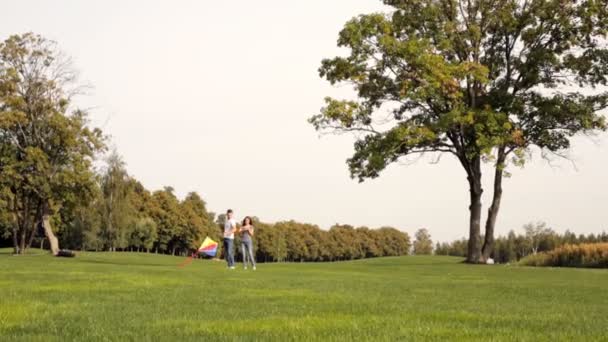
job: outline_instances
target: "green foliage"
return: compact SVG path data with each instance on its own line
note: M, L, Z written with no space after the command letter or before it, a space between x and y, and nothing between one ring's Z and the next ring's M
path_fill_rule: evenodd
M95 179L92 168L92 162L96 153L104 149L101 130L88 128L86 112L70 108L70 101L75 92L71 87L75 80L75 74L70 68L69 61L58 52L54 43L34 34L28 33L10 37L0 44L0 191L2 208L12 214L8 219L16 245L15 250L22 253L30 244L35 236L37 224L45 217L56 215L61 208L72 207L90 200L95 190Z
M154 243L157 239L157 226L155 222L149 217L145 217L138 220L136 222L131 233L131 239L129 245L134 247L138 250L144 250L149 251L153 247Z
M135 210L129 200L129 193L131 192L129 178L124 163L115 150L106 160L106 169L101 176L101 181L100 186L102 194L102 203L100 207L101 219L101 235L105 249L114 250L117 248L124 248L128 246L130 241L131 229L135 223L134 218Z
M419 229L415 234L415 240L413 246L413 253L416 255L428 255L432 254L433 250L433 245L430 234L427 229Z
M104 246L104 242L101 238L102 220L101 212L102 204L101 192L99 190L93 200L89 203L76 206L70 210L61 210L61 222L57 227L59 231L59 235L62 246L67 249L88 250L103 250Z
M336 261L389 256L398 256L407 255L411 245L408 234L393 228L385 227L378 229L370 229L366 227L355 228L349 225L334 225L327 231L321 230L318 226L290 221L285 221L274 224L267 224L254 221L256 228L255 243L257 260L262 262L279 261Z
M606 0L567 0L495 1L431 0L409 1L385 0L391 12L361 15L347 22L339 35L338 46L348 49L348 55L323 60L318 73L332 84L350 84L356 92L357 100L325 99L326 105L308 120L317 130L327 132L356 132L354 154L347 161L352 177L360 181L377 177L389 165L407 156L431 153L447 153L457 158L466 173L471 194L469 240L470 262L480 262L480 229L482 182L481 161L495 163L495 195L486 227L485 255L490 249L502 191L501 182L504 170L510 164L522 167L533 148L557 154L570 147L570 138L577 133L598 131L606 128L604 117L598 113L608 106L608 93L596 87L608 84L608 4Z
M564 94L539 91L538 87L553 88L564 85L578 85L584 87L606 84L608 52L601 38L605 36L607 27L605 1L567 2L567 12L561 2L534 1L527 6L511 0L491 4L479 0L468 4L466 12L460 11L462 4L448 0L426 0L417 2L384 1L395 9L390 15L380 14L362 15L349 21L341 31L338 46L349 48L350 56L323 60L319 74L333 83L347 82L355 87L360 101L344 101L326 98L327 106L309 121L319 130L359 131L367 134L357 142L355 155L349 161L352 174L362 179L376 176L386 165L405 155L424 152L449 152L466 160L490 153L494 147L509 146L509 152L535 145L555 152L568 147L570 134L604 127L603 118L596 112L607 105L607 94L586 95L576 92ZM383 131L374 129L374 114L386 105L392 106L393 128ZM554 18L545 15L550 8L559 14Z
M436 255L452 256L465 257L467 256L467 251L468 239L460 239L462 240L457 240L450 243L440 243L438 242L435 248L434 253Z
M195 250L200 246L204 238L208 236L219 242L220 236L220 231L215 226L213 219L206 209L206 204L198 194L191 191L181 203L181 210L185 218L185 225L182 234L179 238L182 242L182 247L185 248Z

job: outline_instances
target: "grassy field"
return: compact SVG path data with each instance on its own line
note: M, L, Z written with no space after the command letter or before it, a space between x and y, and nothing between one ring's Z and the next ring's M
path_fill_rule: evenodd
M0 341L129 340L133 341L298 340L344 341L355 340L391 341L402 340L578 340L608 340L608 270L534 268L507 266L473 266L461 264L459 258L441 257L408 257L321 264L261 264L257 271L227 270L222 262L197 260L182 269L177 267L183 258L132 253L82 253L75 259L55 258L45 255L10 256L10 249L0 250Z

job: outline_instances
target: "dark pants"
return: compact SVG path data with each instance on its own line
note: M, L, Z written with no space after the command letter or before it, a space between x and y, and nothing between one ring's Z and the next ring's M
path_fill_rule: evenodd
M232 239L224 238L224 254L228 267L233 267L235 263L234 260L234 239Z

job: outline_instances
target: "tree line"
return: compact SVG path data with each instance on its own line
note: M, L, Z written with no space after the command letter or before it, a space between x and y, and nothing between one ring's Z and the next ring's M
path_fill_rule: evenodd
M73 206L62 207L52 216L51 221L60 244L63 248L90 251L133 251L182 255L188 255L196 251L206 236L221 242L225 215L217 215L207 210L205 201L195 192L191 192L182 200L178 199L171 187L151 192L134 178L128 175L125 164L114 151L106 160L106 166L96 175L89 200ZM376 229L346 225L334 225L328 230L324 230L315 225L289 221L272 224L262 222L254 215L256 256L261 262L284 261L328 261L349 260L374 257L407 255L412 247L407 233L388 227ZM38 229L33 232L32 243L44 247L49 244L43 232ZM6 243L12 231L10 220L4 220L0 225L0 232Z
M74 106L73 99L80 91L70 60L58 50L56 43L31 33L12 36L0 43L0 245L12 244L15 254L22 254L33 245L48 248L57 256L61 248L92 251L133 251L185 255L195 252L206 236L221 242L224 217L210 212L201 196L192 191L182 199L178 198L171 187L153 191L147 189L127 172L125 164L115 150L108 154L108 139L99 128L90 127L86 112ZM408 235L394 228L385 227L378 229L337 225L326 231L314 225L290 221L268 224L255 220L258 231L256 235L257 258L262 261L333 261L408 254L411 246ZM103 167L96 168L94 163L101 155L107 155Z
M500 236L495 239L496 246L491 256L497 263L509 263L516 262L530 255L534 255L543 252L548 252L565 245L575 245L589 243L595 243L608 242L608 233L604 232L597 234L576 234L568 230L561 234L549 227L543 222L529 223L523 227L523 233L517 233L512 230L505 236ZM446 255L466 257L468 242L466 238L448 243L437 243L434 251L436 255Z
M31 33L11 36L0 44L0 243L11 241L16 254L23 253L34 244L49 247L54 254L59 253L59 246L68 249L98 251L134 251L186 255L196 251L206 236L221 242L224 217L208 211L205 202L199 194L191 192L183 199L178 199L171 187L151 192L128 173L124 162L115 150L110 153L101 169L95 169L93 162L107 151L107 138L100 129L88 127L87 112L73 107L72 98L80 92L70 62L57 48L56 43ZM348 225L336 225L325 231L314 225L289 221L273 224L263 223L256 219L257 232L256 236L257 258L262 261L332 261L408 254L411 246L408 235L393 228L384 227L376 230L363 227L355 228Z
M106 160L106 165L95 177L89 200L73 206L62 207L52 216L51 221L60 244L63 248L91 251L132 251L181 255L189 255L197 250L205 236L221 242L225 215L217 215L208 211L204 200L195 192L191 192L182 200L178 199L171 187L151 192L134 178L128 175L125 164L114 151ZM376 229L336 224L328 230L324 230L315 225L290 221L284 221L273 224L261 222L255 215L253 219L256 228L255 241L256 258L261 262L290 261L335 261L387 256L407 255L411 248L409 235L389 226ZM44 247L48 243L44 234L38 230L33 232L32 242ZM11 222L4 220L0 225L0 230L4 239L11 234Z
M378 257L407 255L411 247L410 239L407 233L391 227L384 227L377 229L336 224L328 230L322 230L318 226L290 221L279 222L275 224L266 224L258 222L254 219L256 226L256 257L258 261L266 262L271 261L336 261Z
M139 182L128 175L124 164L117 154L113 152L107 160L107 167L98 177L98 188L93 199L87 206L79 207L74 211L63 211L56 219L59 239L64 247L81 250L110 251L140 251L178 255L188 255L196 251L206 236L221 243L225 214L217 215L207 210L205 201L195 192L189 193L183 200L179 200L170 186L158 191L149 191ZM355 228L349 225L335 225L326 232L315 225L290 221L279 222L274 224L260 222L257 216L252 216L256 228L255 241L256 258L261 262L286 261L327 261L348 260L384 256L395 256L408 254L411 245L408 235L394 228L384 227L376 230L363 227ZM218 256L222 253L220 245ZM237 256L241 255L237 247Z

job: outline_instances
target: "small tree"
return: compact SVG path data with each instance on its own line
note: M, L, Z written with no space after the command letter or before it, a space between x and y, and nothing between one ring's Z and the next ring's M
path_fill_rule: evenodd
M155 222L149 217L145 217L137 220L134 225L131 237L130 245L135 246L139 252L142 248L147 252L153 247L154 243L157 239L157 226Z
M536 254L538 251L544 237L551 235L554 232L549 228L545 222L538 222L536 223L529 223L524 225L525 236L525 240L528 247L532 254Z
M427 229L422 228L418 230L415 234L415 240L413 246L413 251L415 255L428 255L432 254L433 250L433 243L431 239L431 236Z
M131 233L131 228L133 228L136 214L129 197L131 191L133 191L123 160L115 150L106 159L106 168L101 177L101 190L102 194L101 217L101 236L106 250L114 251L118 248L124 248L128 246Z

